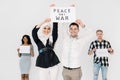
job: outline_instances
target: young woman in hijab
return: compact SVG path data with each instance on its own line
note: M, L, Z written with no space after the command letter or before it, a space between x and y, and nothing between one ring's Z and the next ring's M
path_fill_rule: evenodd
M52 28L51 20L52 19L48 18L46 19L41 23L35 26L33 30L32 31L32 36L38 48L39 55L38 56L36 62L36 66L39 67L40 76L40 80L57 80L58 66L58 65L60 62L57 56L54 51L54 46L57 40L58 36L58 23L54 22L53 25L53 26ZM38 32L39 31L41 32Z

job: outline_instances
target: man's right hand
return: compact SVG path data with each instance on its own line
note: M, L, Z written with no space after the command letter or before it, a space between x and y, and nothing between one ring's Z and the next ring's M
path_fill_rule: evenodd
M95 48L91 51L95 52L97 50Z

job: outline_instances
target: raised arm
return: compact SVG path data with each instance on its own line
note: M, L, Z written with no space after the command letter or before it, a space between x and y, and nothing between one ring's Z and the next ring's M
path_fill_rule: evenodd
M40 41L38 37L37 33L39 29L38 27L37 29L37 25L33 28L32 33L33 40L34 40L37 45L39 41Z
M94 37L94 30L93 32L92 28L87 27L80 19L77 19L75 22L81 27L80 34L79 36L83 38L84 38L84 40L88 42L90 40Z
M41 42L41 45L42 43L40 39L38 38L38 34L37 33L40 28L43 24L51 21L51 20L52 19L48 18L46 19L42 22L40 24L36 25L32 31L32 36L36 44L38 44L38 42Z
M55 22L53 24L53 29L52 33L53 39L53 45L54 45L58 37L58 24L59 23Z
M75 22L83 28L85 27L85 24L79 19L78 18Z
M58 37L58 23L57 22L53 22L53 29L52 33L53 39L53 47ZM55 7L56 5L55 4L51 4L50 7Z

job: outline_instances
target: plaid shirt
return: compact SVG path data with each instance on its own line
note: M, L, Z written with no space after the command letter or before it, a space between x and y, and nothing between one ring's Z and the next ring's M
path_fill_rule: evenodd
M97 40L96 40L94 41L90 44L89 52L90 51L94 49L94 48L97 49L106 49L111 48L111 46L109 42L105 40L102 40L101 42ZM108 57L97 57L95 51L94 54L94 63L98 63L96 64L101 63L101 66L109 66Z

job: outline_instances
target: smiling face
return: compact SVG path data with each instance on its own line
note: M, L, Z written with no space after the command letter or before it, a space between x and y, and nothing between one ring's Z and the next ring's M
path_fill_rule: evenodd
M51 30L50 26L45 26L43 29L43 34L48 35L49 34Z
M79 31L79 27L78 29L77 25L71 25L69 29L70 34L73 38L74 37L78 36Z

